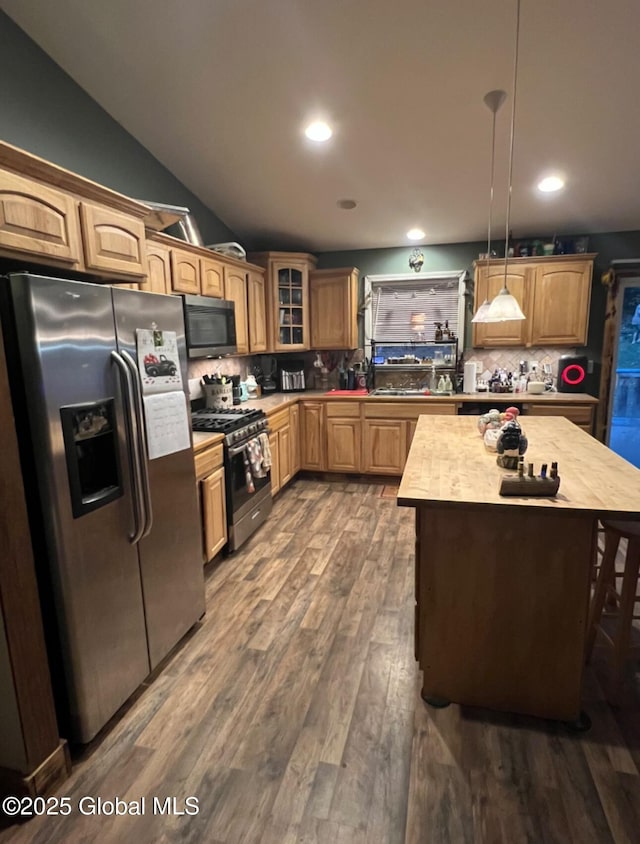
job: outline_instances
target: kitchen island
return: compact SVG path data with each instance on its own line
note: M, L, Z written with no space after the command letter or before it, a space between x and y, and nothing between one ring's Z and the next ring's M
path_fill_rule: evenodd
M501 497L498 492L501 478L511 473L497 466L495 454L486 450L473 418L434 416L419 420L397 496L398 505L416 508L415 656L423 673L422 697L437 706L452 702L579 723L582 678L589 594L598 518L640 519L640 471L561 416L521 420L530 444L524 462L534 462L536 476L542 463L557 461L561 483L556 497Z

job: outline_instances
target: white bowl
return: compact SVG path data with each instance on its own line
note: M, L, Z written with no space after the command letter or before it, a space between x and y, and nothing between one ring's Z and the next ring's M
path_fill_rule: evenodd
M529 393L536 394L542 394L545 390L545 383L540 381L532 381L528 383L527 390Z

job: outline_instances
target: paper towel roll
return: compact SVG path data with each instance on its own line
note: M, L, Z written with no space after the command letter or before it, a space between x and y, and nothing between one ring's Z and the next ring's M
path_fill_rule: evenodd
M463 393L476 393L476 388L477 368L475 362L466 362L464 365L463 388Z

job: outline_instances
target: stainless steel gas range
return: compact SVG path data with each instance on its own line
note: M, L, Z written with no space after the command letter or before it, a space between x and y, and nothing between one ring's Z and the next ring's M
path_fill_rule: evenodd
M260 449L261 434L268 434L268 425L266 415L262 410L234 407L223 410L202 409L192 412L192 429L200 433L224 433L224 457L226 500L229 543L228 550L233 551L238 549L268 517L272 509L271 488L271 471L267 468L262 478L255 468L256 443Z

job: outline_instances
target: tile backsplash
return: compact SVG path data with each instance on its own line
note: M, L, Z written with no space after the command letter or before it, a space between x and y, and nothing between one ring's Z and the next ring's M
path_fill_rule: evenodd
M543 347L487 349L471 349L465 352L464 358L465 362L476 362L478 366L478 377L484 380L489 378L496 368L518 374L520 361L525 360L530 367L532 362L536 362L540 373L544 364L549 364L555 380L559 358L563 355L572 355L576 353L576 349L563 347L559 348Z

